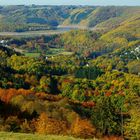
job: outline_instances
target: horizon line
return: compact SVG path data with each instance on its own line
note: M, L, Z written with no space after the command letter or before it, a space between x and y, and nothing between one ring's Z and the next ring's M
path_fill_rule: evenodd
M118 6L122 7L123 6L131 7L134 6L132 7L140 6L140 5L110 5L112 4L105 5L100 5L102 4L98 5L95 5L97 4L93 5L89 4L90 5L82 4L5 4L1 5L0 3L0 6Z

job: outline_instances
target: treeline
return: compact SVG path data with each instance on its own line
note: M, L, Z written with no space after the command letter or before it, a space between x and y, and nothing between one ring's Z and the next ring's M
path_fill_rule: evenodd
M54 28L53 27L49 25L45 25L33 24L29 23L31 24L16 23L6 23L0 22L0 32L19 32L34 31L43 30L56 29Z

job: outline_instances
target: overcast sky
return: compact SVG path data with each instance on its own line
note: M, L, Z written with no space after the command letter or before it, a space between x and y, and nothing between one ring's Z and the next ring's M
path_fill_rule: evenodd
M0 0L0 5L14 5L23 4L30 5L28 4L44 5L130 5L137 6L139 5L140 7L140 0Z

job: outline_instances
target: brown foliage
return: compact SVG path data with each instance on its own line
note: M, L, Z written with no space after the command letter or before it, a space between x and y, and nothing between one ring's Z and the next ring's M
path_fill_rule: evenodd
M4 131L9 132L10 130L10 125L6 125L0 124L0 131Z
M10 126L10 131L12 131L17 132L20 128L19 129L20 123L20 121L18 117L16 116L10 116L5 120L5 124Z
M48 94L44 92L38 92L34 94L39 98L39 99L51 101L58 101L62 99L62 97L55 95Z

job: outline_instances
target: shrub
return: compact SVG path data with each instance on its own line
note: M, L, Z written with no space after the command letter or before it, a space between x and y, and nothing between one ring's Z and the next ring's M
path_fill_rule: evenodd
M74 136L78 137L87 138L91 138L95 136L96 130L92 125L87 119L80 119L78 116L75 121L73 123L71 127L71 132Z
M31 128L29 123L25 118L25 120L20 126L21 132L26 133L28 133L33 132L32 128Z
M11 127L9 126L11 125L1 125L0 123L0 131L5 131L9 132Z
M36 124L36 131L41 134L56 134L54 135L61 134L66 134L67 130L67 123L64 121L60 121L52 118L48 118L48 116L44 113L42 113L39 117Z
M20 120L16 117L18 116L10 116L6 119L5 124L8 126L10 126L10 131L12 131L16 132L20 130Z

